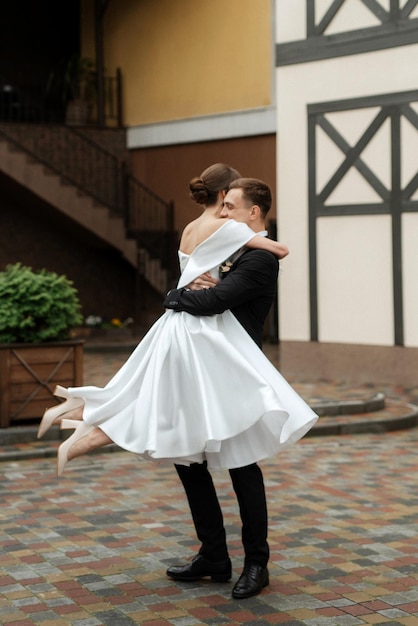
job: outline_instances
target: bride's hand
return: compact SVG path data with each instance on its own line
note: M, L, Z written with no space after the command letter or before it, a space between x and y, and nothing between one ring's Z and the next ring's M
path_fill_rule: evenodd
M188 289L195 290L208 289L217 285L220 280L215 279L208 271L197 278L188 285Z

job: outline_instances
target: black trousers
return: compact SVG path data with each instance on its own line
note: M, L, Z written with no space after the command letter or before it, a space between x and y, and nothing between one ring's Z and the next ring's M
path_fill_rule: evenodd
M175 465L178 474L184 487L191 511L193 520L198 538L202 544L199 553L210 561L220 561L229 558L222 512L211 475L205 463L194 463L189 466ZM269 547L267 541L267 525L268 527L266 496L262 471L256 463L245 467L229 470L234 490L237 496L242 524L242 540L245 556L245 563L254 562L265 568L269 558Z

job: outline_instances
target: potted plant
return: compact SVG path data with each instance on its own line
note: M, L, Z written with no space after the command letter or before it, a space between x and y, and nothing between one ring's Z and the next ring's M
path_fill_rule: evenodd
M57 402L53 392L57 384L67 387L82 385L83 340L70 338L71 329L81 323L82 319L77 291L67 277L45 270L34 271L29 267L18 263L6 267L5 271L0 272L0 427L6 427L11 424L42 417L45 408Z
M65 110L65 120L68 125L85 125L89 118L90 111L96 90L96 82L97 78L95 64L90 58L82 57L77 54L73 54L70 58L62 61L54 71L50 74L47 87L47 93L54 95L59 95Z

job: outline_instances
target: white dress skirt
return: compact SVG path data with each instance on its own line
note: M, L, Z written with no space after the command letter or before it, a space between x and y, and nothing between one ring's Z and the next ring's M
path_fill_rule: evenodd
M303 437L316 421L318 417L275 368L229 310L221 314L197 317L187 313L168 310L153 325L124 364L105 387L87 386L68 388L68 397L81 397L85 402L83 418L86 423L100 427L114 442L124 449L154 460L187 464L206 460L210 469L229 469L245 466L269 457ZM203 273L219 265L251 239L255 233L244 224L229 219L221 228L196 248L190 256L179 253L182 274L178 286L184 286Z

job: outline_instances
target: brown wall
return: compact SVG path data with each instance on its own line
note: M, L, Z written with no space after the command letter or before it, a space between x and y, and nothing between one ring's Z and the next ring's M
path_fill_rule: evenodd
M223 162L237 169L244 176L258 177L271 186L274 202L270 215L274 220L276 213L275 203L276 189L276 135L265 135L255 137L143 149L132 151L132 163L134 175L166 201L175 201L175 227L180 233L188 222L197 217L200 211L200 207L188 198L188 187L190 179L199 174L212 163Z

